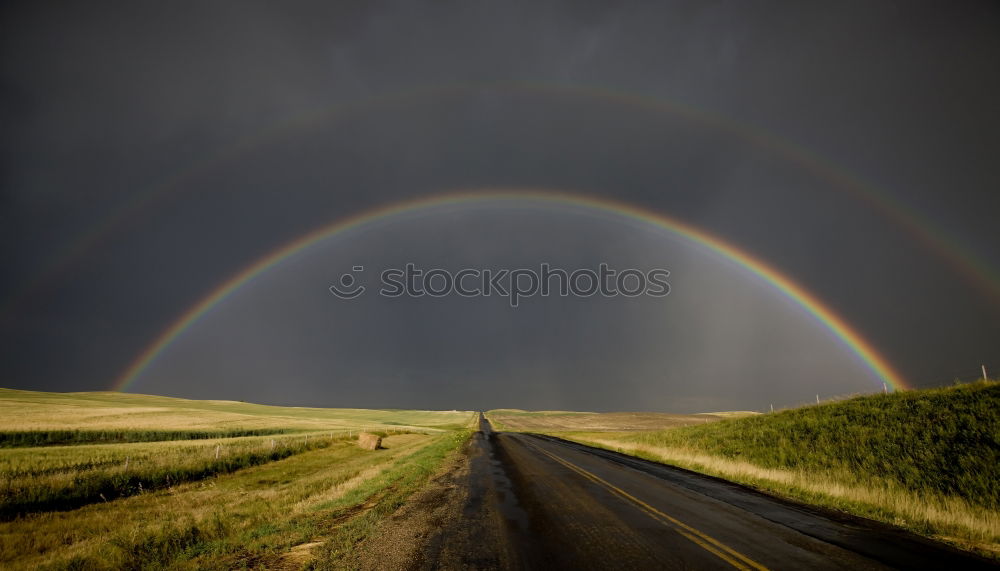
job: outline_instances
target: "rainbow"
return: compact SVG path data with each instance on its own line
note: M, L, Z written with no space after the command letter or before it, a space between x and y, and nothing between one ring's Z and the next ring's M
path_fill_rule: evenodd
M747 252L697 227L665 215L613 200L554 191L483 191L452 193L403 201L368 210L323 226L273 250L222 283L181 315L146 348L134 360L115 381L112 390L123 391L129 389L149 366L181 335L222 301L260 275L319 242L370 223L406 213L453 205L472 205L493 202L524 202L559 207L575 207L601 213L610 213L669 231L737 263L777 289L784 295L809 313L857 355L876 376L894 390L904 390L909 388L904 379L868 341L814 295L771 266Z
M795 164L868 205L952 267L992 303L1000 305L1000 275L992 265L925 216L868 182L864 181L804 147L761 128L679 102L592 86L533 82L494 82L490 83L461 83L418 87L309 110L282 120L219 149L155 184L138 191L72 241L45 263L41 272L26 282L0 306L0 319L5 319L27 298L42 285L53 281L64 271L135 218L139 212L149 208L183 183L220 165L239 160L251 151L321 124L354 114L373 113L391 107L494 91L526 95L575 97L680 118L747 143Z

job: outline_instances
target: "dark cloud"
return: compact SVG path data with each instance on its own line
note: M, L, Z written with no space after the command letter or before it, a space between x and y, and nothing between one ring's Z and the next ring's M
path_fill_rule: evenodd
M6 386L58 390L104 389L174 319L228 277L278 246L323 224L393 201L464 188L554 188L621 200L696 224L768 261L811 290L871 340L913 383L925 386L973 376L981 362L994 367L1000 308L954 261L962 251L996 274L1000 134L997 11L992 3L848 3L835 6L726 3L317 3L67 4L5 3L0 32L0 248L2 252L0 370ZM869 375L842 346L773 291L720 259L633 226L551 211L542 217L513 209L484 218L474 212L438 213L337 241L272 272L206 317L156 362L137 389L179 395L304 403L440 407L751 408L873 387ZM331 300L325 286L353 263L386 264L408 257L442 265L535 263L542 257L583 265L666 264L681 287L665 300L536 300L515 311L486 300L371 300L347 306ZM866 191L913 220L947 249L944 255L863 197Z

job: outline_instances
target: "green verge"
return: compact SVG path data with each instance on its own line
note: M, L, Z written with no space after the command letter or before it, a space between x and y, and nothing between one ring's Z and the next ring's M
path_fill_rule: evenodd
M989 508L1000 508L1000 383L976 383L952 387L858 397L845 401L702 425L635 435L624 441L671 447L683 446L733 459L749 461L761 467L844 473L863 483L874 479L886 481L912 491L952 495Z
M1000 382L984 381L950 387L865 396L841 401L701 425L656 431L623 433L550 433L557 436L717 476L791 498L887 522L996 557L1000 523Z
M332 510L334 517L349 513L361 504L367 507L337 527L332 536L318 548L314 558L305 568L316 571L339 568L339 563L362 541L370 535L379 522L402 506L411 495L425 484L439 470L446 458L469 439L473 431L463 430L440 437L438 441L397 462L379 475L353 490L332 504L319 508Z

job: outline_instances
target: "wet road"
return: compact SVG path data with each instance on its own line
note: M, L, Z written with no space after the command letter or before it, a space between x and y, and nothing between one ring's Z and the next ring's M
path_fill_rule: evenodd
M481 433L475 441L480 450L473 466L474 510L491 501L504 532L503 567L565 569L967 569L997 568L981 559L881 524L826 512L778 500L734 484L645 461L552 438L522 434L493 432L486 418L481 418Z

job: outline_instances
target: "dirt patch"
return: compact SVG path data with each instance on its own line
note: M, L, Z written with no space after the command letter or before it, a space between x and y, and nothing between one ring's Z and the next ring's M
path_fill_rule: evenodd
M291 571L301 569L312 557L312 551L324 543L321 540L297 545L282 555L280 561L271 568L277 571Z

